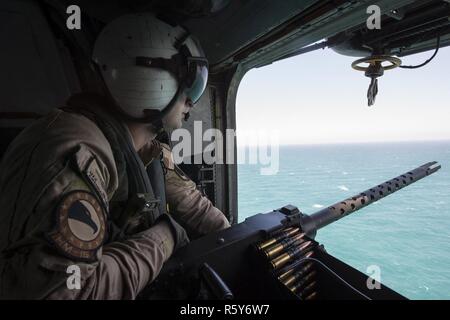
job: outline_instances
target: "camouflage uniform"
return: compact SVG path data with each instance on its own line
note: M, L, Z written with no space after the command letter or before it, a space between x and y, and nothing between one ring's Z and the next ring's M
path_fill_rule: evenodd
M174 246L174 237L169 223L163 220L144 230L130 234L118 241L113 238L107 224L111 221L109 203L118 188L120 180L111 147L103 133L94 122L82 115L57 109L23 131L11 145L1 161L0 173L0 298L55 299L134 299L145 286L156 278L165 261L171 256ZM204 234L226 228L229 224L224 215L205 197L197 190L194 183L179 172L170 160L168 147L164 146L166 169L166 197L173 217L184 227ZM66 282L69 276L66 269L71 265L77 265L81 271L81 289L68 289ZM148 162L161 152L158 144L150 143L138 153L144 162ZM76 209L81 203L86 212Z

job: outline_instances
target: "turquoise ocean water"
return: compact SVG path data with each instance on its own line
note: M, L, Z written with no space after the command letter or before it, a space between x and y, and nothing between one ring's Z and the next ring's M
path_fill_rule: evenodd
M302 212L310 214L336 202L358 193L430 161L438 161L442 166L441 170L319 231L316 240L325 245L328 252L364 273L370 265L380 266L382 283L411 299L450 299L450 142L415 142L409 143L329 145L311 146L281 146L279 153L279 171L276 175L262 176L258 165L240 164L238 170L239 221L257 213L264 213L288 204L296 205Z

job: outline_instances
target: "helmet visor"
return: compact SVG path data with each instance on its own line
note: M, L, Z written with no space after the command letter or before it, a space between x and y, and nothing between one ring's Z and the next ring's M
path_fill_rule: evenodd
M192 57L188 57L187 60L188 67L187 72L186 79L184 83L184 91L189 98L195 103L199 100L203 93L206 87L208 78L208 61L204 58Z

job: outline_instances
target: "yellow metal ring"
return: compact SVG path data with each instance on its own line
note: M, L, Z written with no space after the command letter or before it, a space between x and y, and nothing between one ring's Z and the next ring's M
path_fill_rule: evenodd
M368 70L368 67L364 67L358 65L362 63L367 63L372 65L378 62L389 62L392 64L385 66L383 66L384 70L390 70L399 67L402 63L400 59L392 56L386 55L380 55L376 56L373 56L367 57L360 59L357 60L352 63L352 68L359 71L364 71L364 72Z

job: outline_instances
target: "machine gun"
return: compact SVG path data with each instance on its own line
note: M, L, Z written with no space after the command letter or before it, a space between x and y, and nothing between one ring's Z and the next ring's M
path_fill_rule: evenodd
M330 255L314 239L318 230L435 172L442 167L435 162L431 162L310 215L303 214L296 207L289 205L265 214L258 214L247 219L243 222L220 232L208 235L191 243L177 252L166 264L157 280L142 293L141 297L157 299L211 298L218 299L309 299L403 299L406 298L380 283L372 283L378 290L371 290L366 284L373 279Z

